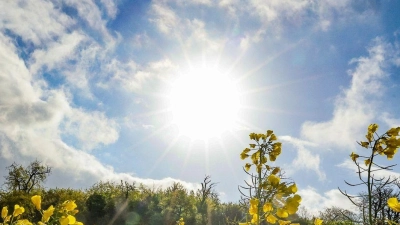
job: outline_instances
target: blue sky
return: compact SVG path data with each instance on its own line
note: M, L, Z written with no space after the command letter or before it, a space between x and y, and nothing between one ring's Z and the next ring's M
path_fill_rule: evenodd
M2 1L0 19L0 166L0 182L4 181L5 167L14 162L25 165L37 158L53 168L53 173L46 183L46 187L63 187L86 188L101 180L140 182L150 186L165 187L178 180L190 189L196 189L206 175L210 175L223 201L237 201L240 195L237 188L246 178L239 155L249 143L248 134L272 129L283 143L283 152L277 162L298 185L305 206L312 212L331 206L351 207L338 191L338 186L356 194L360 190L347 187L343 180L356 181L355 169L348 157L352 151L362 153L356 142L362 140L370 123L379 123L382 132L391 127L400 126L399 92L400 76L400 24L398 17L400 2L393 0L380 1L376 0L268 0L220 0L172 0L136 1L88 0L38 1ZM397 166L392 173L398 177L400 170ZM390 163L395 163L399 160L397 155Z

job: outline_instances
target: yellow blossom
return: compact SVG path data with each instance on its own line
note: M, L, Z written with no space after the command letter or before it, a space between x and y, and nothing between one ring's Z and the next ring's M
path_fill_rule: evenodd
M393 128L389 129L386 133L389 135L387 136L398 136L400 131L400 127L395 127L397 128Z
M293 198L294 200L300 203L301 201L302 200L300 195L296 194L293 196Z
M359 155L354 153L353 151L351 155L350 154L351 159L355 162L356 160L359 156Z
M49 218L53 215L55 208L51 205L48 209L43 211L42 222L48 222Z
M369 142L360 142L360 145L365 148L368 148L369 144Z
M250 206L249 211L250 215L257 214L258 212L258 208L259 200L254 198L250 200Z
M276 141L277 139L276 135L275 134L271 134L270 139L269 137L269 141Z
M14 209L13 216L16 217L20 215L25 212L25 209L17 204L14 206Z
M247 158L248 156L249 158L249 155L245 153L242 152L240 155L241 159L243 160Z
M314 225L322 225L323 222L324 221L318 218L316 218L314 222Z
M180 218L178 222L177 220L177 224L180 225L184 225L185 223L184 224L184 219L182 218Z
M271 130L267 130L266 135L268 137L274 132Z
M5 205L2 209L1 214L1 218L2 216L3 220L7 217L8 213L7 205L6 207Z
M375 133L378 128L378 125L376 124L370 124L368 128L368 133Z
M249 171L249 170L251 166L251 164L247 163L245 165L245 170L248 171Z
M269 212L273 210L273 207L271 203L265 203L263 207L263 211L265 212Z
M370 164L371 160L372 159L367 159L364 161L366 166L368 166Z
M268 223L275 224L277 220L277 219L274 215L270 214L266 217L266 219Z
M77 206L75 202L76 201L68 200L63 203L63 208L64 206L65 210L69 211L73 211Z
M286 225L290 224L290 221L286 221L280 220L278 221L279 223L279 225Z
M293 184L287 188L289 189L291 193L296 193L298 189L297 188L296 184Z
M251 148L255 148L256 146L256 144L249 144Z
M258 215L259 214L253 214L252 217L251 223L258 223L259 218Z
M280 182L280 178L278 176L271 174L268 178L268 180L271 184L273 186L277 186L279 183Z
M278 217L283 218L287 218L289 216L288 212L284 209L280 208L278 208L276 214Z
M280 172L280 168L279 167L275 167L272 171L271 173L275 175Z
M33 197L32 195L31 200L35 206L37 210L41 210L41 196L37 195L34 196Z
M399 203L397 198L395 197L391 198L389 198L387 202L389 207L394 211L396 212L400 212L400 203Z
M67 216L62 216L59 220L60 224L63 225L75 224L76 220L77 219L73 216L69 215Z
M24 219L22 220L18 220L16 223L16 225L32 225L32 223L28 220Z

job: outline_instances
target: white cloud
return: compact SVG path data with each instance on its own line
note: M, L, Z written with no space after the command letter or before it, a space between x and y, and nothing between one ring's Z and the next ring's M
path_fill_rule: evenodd
M171 38L175 39L181 43L184 51L193 53L198 52L208 55L215 56L219 54L224 45L224 39L217 37L211 37L205 26L206 25L204 21L197 18L190 19L184 18L180 18L178 14L168 5L164 3L160 2L156 2L152 4L151 10L153 18L149 20L154 23L160 32L167 34Z
M0 148L0 164L5 167L18 159L18 163L25 165L36 159L53 168L53 172L46 185L52 186L77 188L88 187L101 180L110 180L117 181L121 180L134 181L147 185L165 188L175 182L180 182L187 188L191 190L197 189L200 185L169 178L158 180L138 178L130 174L115 172L112 167L103 165L92 155L79 149L69 146L62 140L61 135L65 132L75 136L84 150L89 150L100 144L109 144L115 142L118 138L117 126L114 121L106 117L104 113L86 111L82 109L72 107L69 99L62 89L58 90L48 90L38 81L32 77L23 60L18 57L16 49L10 39L0 33ZM164 64L160 62L149 65L154 70L163 70ZM5 174L3 168L0 173L2 181Z
M294 168L298 169L302 168L314 171L318 176L320 181L321 180L325 180L326 179L326 175L323 171L320 166L321 163L319 154L315 153L317 152L312 152L308 149L310 148L318 146L317 144L305 141L288 136L281 136L280 139L289 143L293 145L297 150L297 155L293 162L292 163ZM287 171L290 172L292 171Z
M97 7L96 3L91 0L65 0L64 3L72 7L76 8L79 16L88 23L90 27L97 30L102 34L105 39L106 42L112 42L113 40L112 36L109 33L106 27L106 25L107 21L102 18L102 13L98 6ZM115 5L113 6L110 2L107 6L106 4L107 13L110 13L115 15L116 11Z
M324 210L326 208L333 207L337 207L355 212L357 209L348 199L348 198L341 194L339 190L334 189L327 191L322 194L318 193L318 191L312 187L309 186L305 189L299 189L298 193L302 198L301 206L305 207L307 210L309 212L315 216L318 216L319 212Z
M331 146L336 146L343 150L350 151L355 149L357 145L356 140L363 139L368 125L374 121L379 114L378 106L376 101L381 95L384 90L381 82L388 75L384 70L386 64L385 61L388 57L387 52L388 44L379 39L377 39L372 47L368 49L369 53L369 57L361 57L357 59L353 59L350 63L357 63L356 68L350 72L352 79L350 87L344 90L342 94L336 99L334 112L331 120L323 122L312 122L308 121L303 124L301 133L304 138L313 142L326 146L327 150Z
M39 0L35 1L0 1L0 8L3 9L0 15L0 30L4 31L9 30L22 38L25 42L31 42L36 45L43 45L47 42L64 34L69 26L73 25L74 21L69 17L61 12L52 2Z
M151 6L153 14L154 13L156 18L149 20L153 22L154 22L160 31L165 34L172 34L177 27L178 29L179 20L178 16L175 13L171 8L164 4L160 3L155 3Z
M86 112L81 109L71 109L66 115L65 129L65 133L75 136L79 142L79 147L84 150L91 150L102 145L107 145L113 143L118 140L118 127L116 122L112 120L107 118L104 113L96 112Z
M109 17L111 18L115 18L117 14L118 11L117 6L115 3L115 1L111 0L101 0L100 2L103 4Z
M74 53L81 42L84 40L85 36L77 32L71 32L73 33L63 35L58 41L52 42L45 47L41 49L37 49L32 53L31 60L32 62L30 68L31 73L35 74L40 71L41 67L45 67L47 71L49 71L55 68L64 67L63 65L66 61L75 57Z
M266 35L279 39L283 31L288 28L291 29L299 27L311 27L310 32L321 31L328 31L333 24L345 25L348 24L348 21L353 21L358 23L367 24L374 15L366 6L364 11L356 11L354 8L355 3L348 0L341 0L337 1L331 0L324 1L314 0L271 0L267 1L261 0L240 1L234 0L224 0L219 2L219 7L227 10L230 16L238 20L243 17L255 19L255 24L260 23L253 28L247 29L246 36L251 37L249 44L257 43L264 39Z
M161 80L166 80L171 77L176 72L177 66L173 64L169 59L165 59L158 61L149 63L146 67L142 68L138 66L135 62L131 61L127 63L123 63L117 60L112 60L106 67L106 68L110 74L113 74L113 80L117 82L118 86L123 86L126 90L134 92L139 92L154 91L154 86L149 84L154 84L154 82L158 82ZM106 87L108 85L104 83L102 86Z

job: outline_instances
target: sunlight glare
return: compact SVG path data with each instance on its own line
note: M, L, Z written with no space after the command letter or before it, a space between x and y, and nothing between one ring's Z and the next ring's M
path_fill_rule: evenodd
M232 129L236 122L239 104L238 97L238 92L234 84L227 75L214 68L198 68L194 71L192 70L179 77L174 84L170 95L173 118L173 123L177 125L181 134L196 139L205 139L219 135L228 130Z

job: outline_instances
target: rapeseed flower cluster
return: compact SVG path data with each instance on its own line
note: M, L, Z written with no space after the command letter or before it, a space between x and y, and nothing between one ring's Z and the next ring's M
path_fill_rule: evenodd
M178 225L184 225L185 223L184 224L184 220L185 219L181 218L175 223Z
M387 131L382 135L378 135L377 131L379 127L377 124L370 124L368 127L366 137L367 141L360 141L359 145L366 149L370 149L371 151L368 156L361 156L353 152L351 153L350 157L353 162L359 167L359 171L367 171L367 181L362 183L367 184L368 188L368 195L371 196L371 191L373 187L373 183L374 181L372 173L372 166L375 166L381 169L388 169L390 167L383 167L376 164L374 162L375 157L380 156L378 155L385 156L389 160L393 159L394 156L397 152L400 146L400 127L396 127L392 128ZM397 198L391 198L387 200L388 207L397 212L400 212L400 205ZM366 169L362 168L357 161L359 158L363 158ZM371 202L369 202L369 220L371 224L373 220L371 213Z
M397 152L400 146L400 127L393 128L389 129L386 133L380 136L376 134L376 132L379 126L376 124L370 124L366 136L367 141L362 141L358 144L367 149L371 149L372 153L370 157L365 157L364 163L367 167L372 163L373 157L377 155L382 155L386 156L390 161ZM350 156L354 162L361 156L352 152Z
M58 210L52 205L45 210L42 210L41 204L42 200L40 195L36 195L32 197L31 196L31 200L37 210L41 213L42 217L40 221L37 222L38 225L54 224L67 225L83 225L83 223L77 221L74 215L78 213L77 206L74 201L69 200L64 202L59 208ZM0 225L32 225L33 223L26 219L20 219L20 215L22 215L25 211L24 207L17 204L14 206L14 210L12 214L8 215L8 207L6 206L2 208L1 215L3 221ZM54 214L55 210L57 214L54 218L51 218Z
M258 175L250 175L257 180L252 188L254 189L256 194L249 201L249 214L251 217L251 222L239 223L239 225L252 224L259 224L265 220L269 223L282 225L292 223L286 218L296 213L301 202L301 198L297 193L297 187L295 183L282 182L280 174L281 170L279 167L275 167L268 165L268 162L274 162L281 153L282 151L282 144L277 142L277 138L271 129L264 134L260 134L252 133L249 135L251 140L256 142L249 145L249 148L245 148L240 155L242 160L249 158L250 162L246 163L244 167L247 172L253 167L254 167Z

